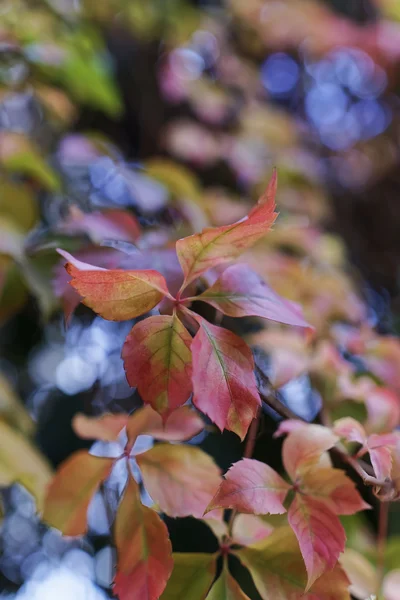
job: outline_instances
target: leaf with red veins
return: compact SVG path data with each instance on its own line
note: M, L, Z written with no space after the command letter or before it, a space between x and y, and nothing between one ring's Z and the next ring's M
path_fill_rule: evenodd
M351 515L357 512L371 508L362 498L357 490L354 482L341 469L327 468L317 468L308 471L303 475L300 486L301 492L322 502L334 513L340 515Z
M128 335L123 347L122 354L127 379L130 386L137 388L141 397L146 404L150 404L164 419L174 410L186 402L192 391L192 358L190 346L192 341L192 337L177 316L173 315L152 316L137 323Z
M129 453L135 442L138 435L147 434L159 440L174 442L189 440L204 429L204 422L198 413L194 410L187 406L181 407L174 411L164 423L162 417L155 411L150 406L146 406L135 411L129 418L127 422L126 429L128 440L126 452Z
M275 171L266 190L257 204L246 217L233 224L214 228L206 228L200 233L195 234L177 241L176 246L178 258L185 276L182 289L209 269L232 260L252 246L269 231L277 216L275 212L275 197L277 185L277 177Z
M232 535L233 543L244 546L252 545L265 539L273 532L274 528L273 526L258 516L251 514L237 514L233 522Z
M69 215L59 228L59 230L65 233L70 234L82 233L87 234L94 243L100 243L106 239L116 240L130 242L134 242L140 237L141 233L138 221L131 213L125 210L117 209L111 209L86 213L82 212L77 206L71 206Z
M335 421L333 428L335 434L349 442L355 442L360 444L364 446L367 440L367 436L364 427L358 421L351 417L344 417Z
M321 458L324 453L335 445L339 438L329 428L319 425L309 424L305 424L301 427L294 430L288 435L283 444L282 455L284 466L288 474L294 483L300 478L312 467L319 463Z
M130 476L117 512L114 529L114 537L117 550L117 573L115 579L114 592L120 600L158 600L165 588L173 568L172 550L167 528L155 511L141 504L139 488L134 479Z
M323 502L297 493L288 511L288 518L289 524L297 537L308 575L307 591L320 576L334 568L340 555L345 550L346 535L339 519Z
M118 321L128 320L140 316L155 307L163 298L169 294L164 277L156 271L151 270L145 271L121 270L117 269L107 270L77 260L67 253L62 252L63 256L69 260L65 268L72 278L70 283L82 298L82 302L104 318L109 320Z
M237 582L230 573L226 565L225 564L222 571L218 579L214 583L205 600L250 600L250 598L246 595Z
M231 508L243 513L256 514L282 514L286 512L283 503L289 490L293 487L285 481L269 466L254 459L243 458L229 469L217 492L209 505L208 510L219 508Z
M158 444L151 449L135 458L141 470L144 486L152 498L159 506L161 511L172 517L178 517L193 516L197 518L201 518L221 482L220 470L211 457L199 448L186 445Z
M258 392L254 372L254 360L250 349L242 339L232 332L226 329L212 325L201 318L199 329L192 342L193 368L193 402L200 411L208 415L221 431L225 428L234 432L242 439L245 437L249 426L256 414L261 402Z
M49 486L45 500L43 514L43 520L50 525L58 529L66 536L76 536L85 534L87 530L87 511L91 500L102 482L109 476L115 460L111 458L102 458L93 456L84 450L80 450L62 463Z
M78 412L73 418L72 423L72 427L76 435L82 439L99 440L110 442L117 441L121 430L126 426L129 416L128 414L104 414L98 417L88 416Z
M255 316L290 325L308 328L312 328L305 320L300 309L280 296L262 280L263 279L246 264L237 264L227 268L212 286L195 299L206 302L230 317L238 317Z

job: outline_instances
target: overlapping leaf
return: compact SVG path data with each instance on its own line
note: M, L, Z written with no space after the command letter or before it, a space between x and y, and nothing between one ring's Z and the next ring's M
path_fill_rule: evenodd
M258 274L245 264L237 264L227 268L212 286L195 299L205 301L228 316L235 317L255 316L291 325L303 327L310 327L303 317L300 309L295 305L282 298L265 283Z
M173 315L152 316L136 324L126 339L122 352L127 379L130 385L137 388L144 402L150 405L165 418L175 409L187 401L192 391L191 374L192 368L191 364L192 360L190 347L192 340L191 336L174 312Z
M115 580L114 593L122 600L157 600L164 590L173 567L172 551L167 528L155 511L141 504L138 485L130 475L115 521L115 540L118 558L117 573Z
M48 524L60 530L64 535L75 536L84 534L87 529L87 523L86 516L88 507L91 500L101 483L109 476L114 462L114 458L102 458L90 455L87 451L82 450L75 453L63 463L50 483L44 505L43 518Z
M185 276L184 288L207 270L218 265L232 260L256 242L269 231L276 218L275 207L275 198L277 183L276 171L274 173L266 191L257 204L244 219L230 225L214 228L206 228L200 233L178 240L176 246L177 254Z
M204 600L213 581L216 573L217 556L215 554L197 553L173 553L174 566L173 571L166 588L160 600L176 600L181 598L187 600Z
M163 444L157 444L155 447L136 457L137 462L141 470L144 484L151 497L159 506L162 511L172 517L183 517L191 515L198 518L202 517L207 506L221 482L220 470L209 456L199 448L191 446L183 446Z
M242 440L261 403L253 370L254 366L253 356L250 349L241 338L226 329L212 325L201 319L199 329L192 342L193 366L193 388L194 394L193 401L196 407L208 416L221 430L225 428L235 432Z

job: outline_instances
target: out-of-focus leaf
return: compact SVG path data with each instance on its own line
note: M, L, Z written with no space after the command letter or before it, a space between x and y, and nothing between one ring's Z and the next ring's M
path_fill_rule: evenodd
M98 417L90 417L78 412L72 420L72 427L77 436L84 439L100 440L110 442L118 440L118 435L126 424L129 417L127 414L105 414Z
M26 285L19 268L10 257L0 255L0 320L3 321L15 314L23 307L28 297L28 293Z
M4 375L0 373L0 417L6 421L10 425L25 435L31 435L34 429L34 424L29 414L9 382Z
M60 231L70 234L83 233L87 234L93 243L100 243L106 239L119 241L134 242L139 238L141 233L139 225L135 217L128 211L113 209L105 210L101 212L83 213L77 206L72 206L68 217L59 227Z
M50 481L52 476L52 472L50 467L46 460L24 436L12 428L5 421L0 420L0 486L5 486L18 482L25 486L35 497L38 509L42 509L46 488Z
M245 546L251 545L264 539L270 535L274 529L272 525L258 516L250 514L238 514L234 520L232 530L233 543Z
M372 564L360 553L350 548L347 548L340 559L340 563L349 578L351 583L350 590L351 594L358 600L364 600L375 593L377 586L377 582L376 571Z
M135 458L141 470L144 484L151 497L159 506L161 510L171 517L178 517L193 516L198 518L202 517L206 508L221 482L220 470L209 455L200 449L193 446L158 444L151 449Z
M204 600L216 574L216 562L217 558L215 554L187 553L173 553L174 567L166 588L164 592L161 596L161 600L177 600L181 598L187 600Z
M27 186L21 183L17 184L7 180L3 177L0 177L0 192L1 196L0 203L0 216L14 223L20 230L25 232L32 228L36 222L38 217L38 208L34 196Z
M115 459L99 457L91 455L85 449L75 453L60 466L50 484L47 491L42 518L50 525L60 530L64 535L73 536L83 535L87 529L87 509L92 498L102 482L109 476Z

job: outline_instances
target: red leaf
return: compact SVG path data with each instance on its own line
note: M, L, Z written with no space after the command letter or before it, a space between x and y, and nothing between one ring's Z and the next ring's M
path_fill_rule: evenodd
M293 304L281 297L266 284L257 273L245 264L237 264L227 268L212 286L196 298L196 300L203 300L228 316L235 317L255 316L291 325L303 327L311 327L304 319L301 311Z
M43 518L48 524L60 530L64 535L71 536L83 535L87 529L87 523L86 516L89 503L100 485L109 475L115 460L111 458L101 458L90 455L86 450L80 450L74 454L61 465L49 486L44 505Z
M283 444L282 455L284 466L292 481L296 481L299 477L303 476L306 471L318 463L323 453L333 447L339 438L329 429L320 425L308 424L303 424L303 426L292 431L287 437Z
M192 446L184 446L164 444L158 444L151 449L135 458L141 470L144 484L151 497L159 506L161 510L171 517L178 517L193 516L198 518L202 517L207 506L221 482L220 470L209 455L200 449Z
M226 474L224 479L207 510L218 508L231 508L243 513L256 514L282 514L286 512L283 503L291 486L278 475L272 468L265 464L253 459L244 458L232 466Z
M316 580L327 571L333 569L337 562L340 553L344 551L346 538L344 530L337 516L327 508L324 503L304 495L296 494L288 513L288 521L298 540L301 552L307 569L308 576L307 591Z
M240 337L225 329L212 325L201 319L201 325L192 343L193 367L193 386L194 394L193 401L196 407L208 416L221 430L225 428L235 432L243 439L261 403L253 370L254 366L253 356L250 349Z
M101 269L75 259L67 253L63 252L62 255L71 261L66 264L66 270L72 277L71 285L75 288L83 299L82 302L106 319L119 321L132 319L147 312L156 306L164 296L169 296L164 277L156 271L111 270Z
M117 574L115 578L114 593L122 600L157 600L165 588L173 567L171 547L166 526L155 511L141 504L138 485L130 475L115 521L115 541L117 549L118 559Z
M336 514L343 515L350 515L362 510L365 510L371 507L362 499L353 481L340 469L328 468L313 468L303 474L301 482L300 488L303 493L316 499L323 503Z
M137 387L144 402L150 405L165 418L175 409L187 401L192 391L191 375L192 371L192 359L190 347L192 339L189 333L175 314L171 315L152 316L136 324L127 337L122 352L122 356L128 382L131 387Z
M275 198L277 183L276 171L274 173L266 191L257 204L250 212L248 216L233 224L215 228L206 228L200 233L178 240L176 244L177 254L185 276L183 288L193 281L208 269L231 260L250 247L269 231L276 218L275 207Z

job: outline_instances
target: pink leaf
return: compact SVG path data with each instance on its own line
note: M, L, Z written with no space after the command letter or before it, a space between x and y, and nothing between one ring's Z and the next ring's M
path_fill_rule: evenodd
M296 429L290 433L284 442L282 452L283 463L287 472L294 482L305 473L310 468L316 465L320 460L323 453L332 448L339 439L329 428L319 425L309 424L305 424L301 427Z

